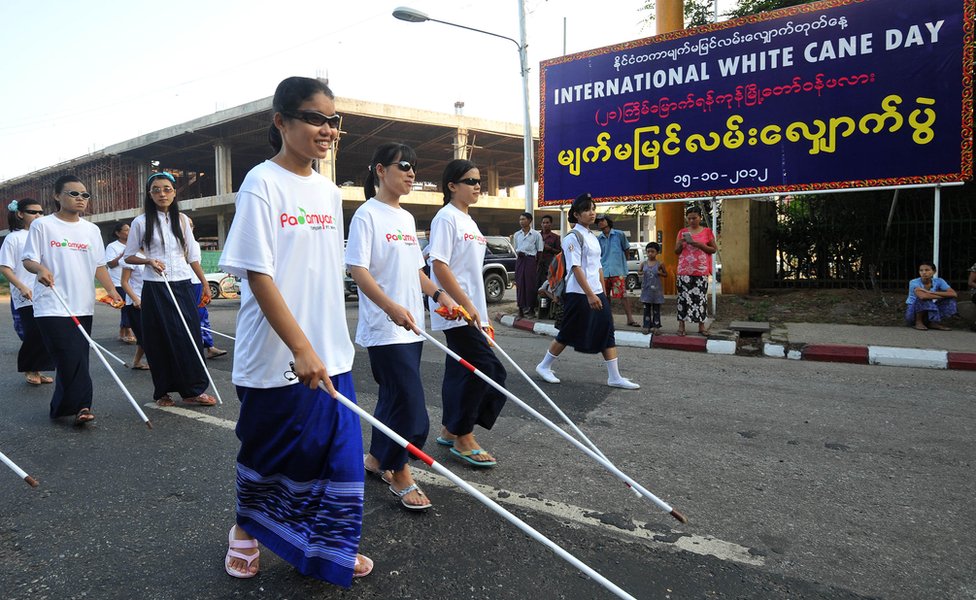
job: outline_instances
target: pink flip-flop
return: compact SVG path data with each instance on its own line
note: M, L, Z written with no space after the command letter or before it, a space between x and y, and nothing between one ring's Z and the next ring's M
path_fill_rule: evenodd
M374 566L374 562L370 558L366 556L361 554L357 554L357 563L365 565L365 570L357 573L354 566L354 571L352 576L354 579L364 577L368 575L372 572Z
M244 579L254 577L257 573L250 572L251 565L260 555L260 550L250 555L239 552L236 550L243 549L259 548L257 540L238 540L234 538L234 531L236 525L230 529L228 536L228 550L225 556L225 571L232 577ZM230 566L231 559L239 559L246 562L246 572L237 571ZM372 566L370 563L370 571Z

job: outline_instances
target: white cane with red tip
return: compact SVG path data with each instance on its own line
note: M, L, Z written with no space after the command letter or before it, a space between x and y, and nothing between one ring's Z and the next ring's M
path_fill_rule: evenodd
M152 430L152 425L150 421L124 385L101 352L97 343L93 340L77 318L71 311L65 300L56 288L52 285L50 289L74 322L76 326L88 343L90 347L96 354L122 391L148 428Z
M574 556L502 507L442 465L340 393L336 392L335 399L406 450L413 456L427 465L459 487L473 496L493 511L517 527L532 538L546 546L562 558L618 597L633 600L633 597ZM327 394L330 394L323 381L319 381L318 387ZM294 363L290 363L292 370L285 376L291 379L294 375Z
M169 294L174 304L174 308L179 316L185 331L206 374L209 384L213 389L219 404L223 404L222 399L208 368L202 354L197 347L196 337L192 333L184 316L181 310L178 302L166 276L165 271L160 272Z
M32 487L37 487L38 484L37 480L30 476L17 465L1 452L0 453L0 460L16 474Z
M615 475L629 486L654 503L663 511L668 513L682 523L687 523L687 518L620 470L610 462L558 427L530 406L461 357L425 331L414 326L413 331L428 340L457 361L471 372L517 404L544 423L550 426L553 430Z

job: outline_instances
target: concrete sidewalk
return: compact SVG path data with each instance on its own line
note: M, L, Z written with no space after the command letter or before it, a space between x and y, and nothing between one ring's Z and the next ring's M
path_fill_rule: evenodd
M688 324L686 336L677 336L674 314L662 314L663 330L655 335L644 335L639 328L629 327L624 316L614 314L617 346L623 346L789 359L943 369L976 370L976 333L968 330L939 331L935 330L920 331L908 327L867 326L815 323L786 323L780 327L773 327L766 333L752 335L732 329L727 321L708 319L709 333L707 337L697 334L696 324ZM518 319L512 314L497 313L493 318L503 325L554 337L557 332L551 320Z

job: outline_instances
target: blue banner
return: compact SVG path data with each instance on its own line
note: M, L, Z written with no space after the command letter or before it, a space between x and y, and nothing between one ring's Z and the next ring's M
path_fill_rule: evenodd
M974 0L828 0L562 57L541 63L541 98L540 205L564 204L586 191L599 201L637 201L959 181L972 179Z

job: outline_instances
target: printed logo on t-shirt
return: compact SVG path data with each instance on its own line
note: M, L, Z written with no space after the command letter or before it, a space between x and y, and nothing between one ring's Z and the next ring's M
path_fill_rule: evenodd
M400 229L395 233L389 233L385 235L386 241L390 243L402 242L406 245L417 245L418 243L416 236L411 234L404 234Z
M486 237L482 235L476 235L468 233L463 234L463 241L474 241L480 245L486 245Z
M50 247L55 248L61 248L69 250L87 252L89 248L89 243L74 242L70 241L65 237L62 241L52 240L50 242Z
M309 226L313 230L336 230L337 228L334 222L334 218L331 214L317 213L309 213L300 207L298 209L300 214L294 215L284 212L279 217L281 227Z

